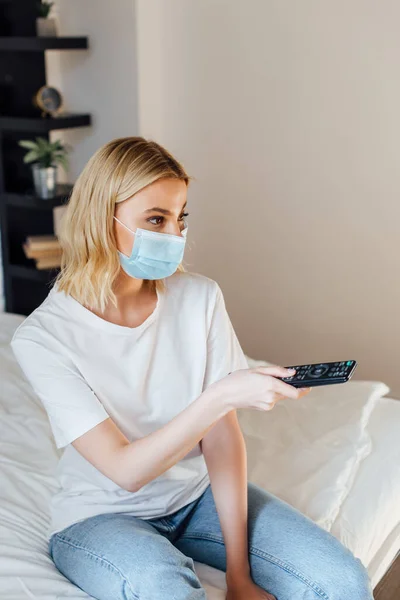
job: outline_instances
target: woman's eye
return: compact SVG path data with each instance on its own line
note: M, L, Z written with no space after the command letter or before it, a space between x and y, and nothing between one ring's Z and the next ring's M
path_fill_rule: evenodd
M166 217L160 216L156 216L149 218L147 221L154 225L158 226L162 224L164 222L165 218ZM179 221L183 221L189 214L190 213L184 213L179 217Z
M149 222L155 225L159 225L163 222L164 218L165 217L157 216L155 217L151 217L153 218L148 219ZM154 222L155 219L158 222Z

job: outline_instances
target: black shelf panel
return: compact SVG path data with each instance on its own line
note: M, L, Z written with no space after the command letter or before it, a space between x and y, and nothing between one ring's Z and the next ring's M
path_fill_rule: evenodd
M89 126L91 123L91 114L65 114L59 117L45 118L37 117L28 118L30 117L0 116L0 130L9 131L36 132L35 133L47 132L54 130Z
M8 192L1 194L0 197L1 202L5 202L9 206L16 206L14 207L42 210L51 209L58 206L64 205L67 203L69 195L72 190L73 186L72 184L59 184L57 187L57 194L54 198L48 199L42 199L33 194L8 193Z
M9 273L12 277L46 283L50 283L52 279L56 276L59 271L59 268L53 269L49 269L39 270L35 268L21 265L16 265L12 264L8 266Z
M42 117L42 111L33 104L32 99L40 88L48 83L46 73L46 56L55 51L61 52L82 50L87 52L91 45L90 36L78 32L65 36L41 37L36 34L37 0L0 0L0 225L2 257L0 268L4 273L5 311L29 315L45 299L60 269L56 268L41 270L36 268L35 261L26 257L22 248L27 236L54 234L53 208L68 204L73 184L60 184L55 197L48 200L41 199L35 194L30 165L23 162L24 150L17 144L20 140L42 136L48 139L52 131L89 127L94 119L88 106L74 111L62 108L59 115Z
M17 51L42 52L46 50L87 49L88 47L88 37L37 37L33 36L29 37L8 36L6 37L0 37L0 51Z

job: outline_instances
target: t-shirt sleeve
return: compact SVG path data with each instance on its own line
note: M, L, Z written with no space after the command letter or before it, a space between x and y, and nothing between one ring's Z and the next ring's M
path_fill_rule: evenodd
M77 368L66 356L56 353L37 342L29 339L14 337L10 345L22 370L36 394L40 399L47 413L57 447L61 448L67 445L109 417L103 406Z
M245 355L241 347L226 309L224 298L221 290L218 284L214 282L216 286L215 300L213 309L211 319L207 342L207 354L206 369L203 390L205 390L208 386L236 370L248 368L248 363Z

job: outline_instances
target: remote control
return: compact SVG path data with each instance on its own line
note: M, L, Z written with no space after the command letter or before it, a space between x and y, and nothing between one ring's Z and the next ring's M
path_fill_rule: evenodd
M313 387L325 385L329 385L347 382L352 376L357 365L355 360L347 361L310 364L305 365L284 367L288 369L295 369L296 373L290 377L279 377L277 378L295 387Z

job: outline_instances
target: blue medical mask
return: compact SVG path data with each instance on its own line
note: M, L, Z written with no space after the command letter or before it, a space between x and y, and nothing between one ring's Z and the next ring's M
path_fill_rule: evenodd
M138 228L134 232L114 216L114 219L131 232L135 237L131 253L129 257L118 251L121 265L125 272L132 277L140 279L145 279L152 280L164 278L174 274L182 260L186 243L187 227L181 232L183 237L170 234L156 232Z

